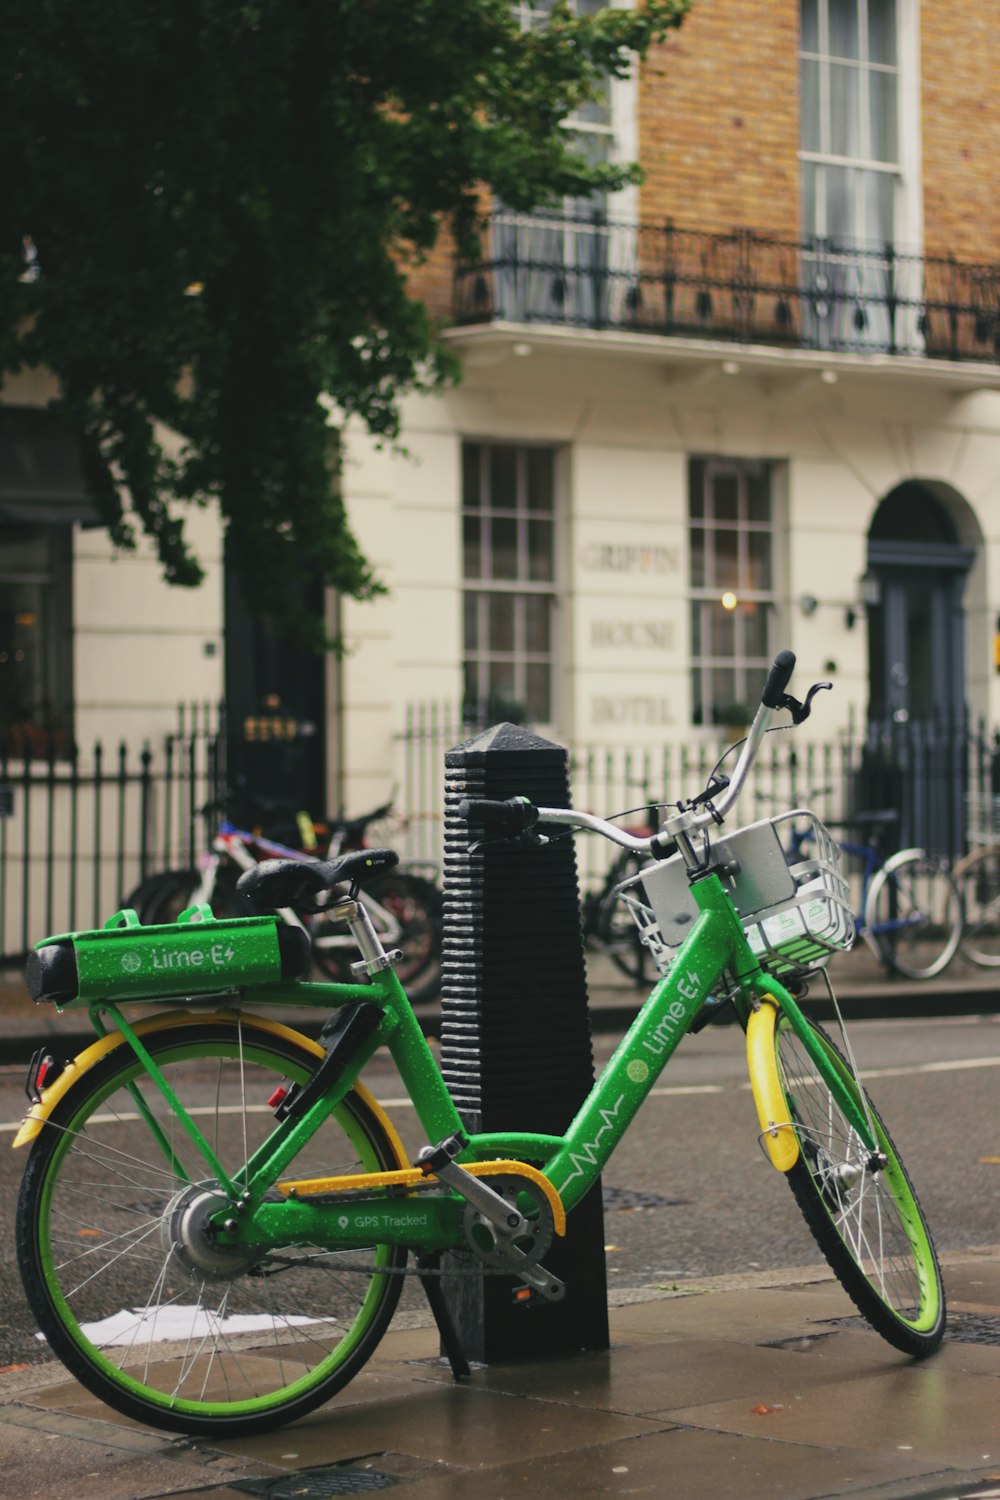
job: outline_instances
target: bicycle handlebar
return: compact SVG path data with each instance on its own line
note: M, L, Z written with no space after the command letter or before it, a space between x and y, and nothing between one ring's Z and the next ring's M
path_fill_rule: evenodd
M500 801L467 797L458 804L458 815L468 822L500 828L511 834L525 833L540 823L584 829L600 833L610 841L630 851L648 853L661 858L676 842L686 843L690 834L707 827L720 824L738 799L774 712L783 706L802 708L792 700L786 700L786 689L797 659L791 651L783 650L776 656L766 679L760 702L731 778L715 798L703 797L678 806L678 811L665 819L661 831L649 837L638 837L599 817L571 809L537 807L525 798L517 797Z

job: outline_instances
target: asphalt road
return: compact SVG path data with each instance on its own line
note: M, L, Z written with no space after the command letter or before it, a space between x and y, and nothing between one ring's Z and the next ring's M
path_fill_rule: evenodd
M708 1275L815 1264L819 1255L786 1186L765 1160L757 1141L757 1126L746 1076L741 1033L717 1026L685 1040L605 1173L607 1266L612 1287L694 1282ZM853 1022L850 1036L871 1093L898 1146L942 1251L1000 1243L1000 1016ZM24 1109L22 1067L0 1067L0 1364L44 1361L21 1291L14 1257L13 1217L24 1156L6 1149ZM389 1066L375 1063L365 1079L389 1109L409 1149L422 1144L410 1109ZM613 1050L615 1038L600 1037L597 1043L599 1061Z

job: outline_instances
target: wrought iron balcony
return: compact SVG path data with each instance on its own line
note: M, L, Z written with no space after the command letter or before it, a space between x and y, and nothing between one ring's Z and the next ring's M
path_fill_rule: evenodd
M491 217L480 262L456 266L453 314L458 325L503 321L614 330L852 354L875 353L1000 364L1000 266L899 253L891 244L875 248L819 239L787 240L741 228L722 234L661 225L614 223L597 214L590 218L496 212Z

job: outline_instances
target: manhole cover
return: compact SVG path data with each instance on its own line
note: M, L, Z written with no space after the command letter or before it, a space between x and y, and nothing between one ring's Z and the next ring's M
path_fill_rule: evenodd
M956 1311L948 1311L946 1336L953 1341L989 1345L1000 1345L1000 1316ZM860 1315L830 1320L835 1326L870 1329L870 1324Z
M602 1185L603 1203L605 1210L620 1211L635 1209L658 1208L668 1206L680 1206L686 1204L688 1200L664 1196L656 1193Z
M372 1470L360 1470L343 1466L332 1466L278 1476L274 1479L245 1481L231 1484L231 1488L250 1494L267 1497L267 1500L323 1500L328 1497L369 1492L389 1487L400 1482L399 1477Z

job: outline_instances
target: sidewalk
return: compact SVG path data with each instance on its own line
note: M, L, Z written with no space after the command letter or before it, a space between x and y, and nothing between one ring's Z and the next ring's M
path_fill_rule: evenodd
M284 1430L230 1441L175 1438L117 1417L53 1365L0 1374L0 1453L6 1494L19 1500L125 1500L166 1495L231 1500L250 1494L280 1500L338 1495L392 1487L413 1500L511 1500L520 1497L676 1496L680 1500L800 1500L832 1495L880 1500L1000 1496L1000 1245L943 1258L953 1334L936 1356L918 1365L899 1355L855 1318L850 1302L823 1267L709 1280L678 1293L656 1288L619 1292L613 1307L611 1352L479 1369L458 1386L438 1356L436 1333L429 1324L392 1330L365 1371L326 1407Z

